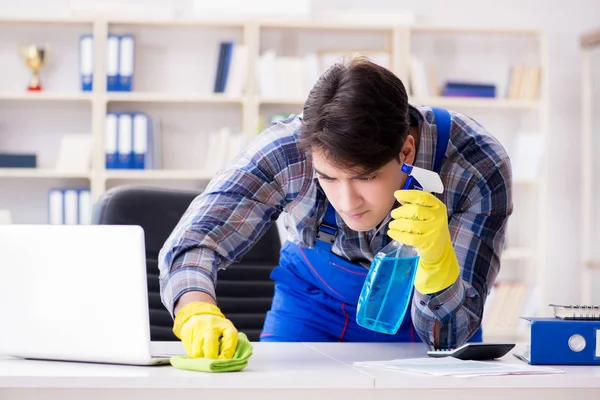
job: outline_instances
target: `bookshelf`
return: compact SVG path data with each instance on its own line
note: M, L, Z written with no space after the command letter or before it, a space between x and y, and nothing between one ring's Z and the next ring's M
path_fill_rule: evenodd
M544 72L548 70L545 33L536 30L511 28L377 24L366 22L295 20L211 20L191 19L165 20L101 19L0 19L0 63L5 59L16 77L0 81L0 105L11 104L10 110L3 113L0 106L0 138L4 129L9 129L8 150L27 149L27 141L35 142L43 136L47 123L58 131L70 127L77 132L90 134L93 142L90 171L80 173L60 172L52 168L57 145L43 147L38 170L0 169L0 191L11 193L0 208L14 209L14 223L46 222L46 192L52 187L82 185L89 187L94 201L112 187L127 183L203 189L214 174L198 162L196 150L207 146L209 133L225 126L252 139L272 114L301 113L306 94L264 93L260 86L258 62L266 50L273 49L284 58L315 52L370 52L386 54L388 66L411 90L410 103L443 107L469 115L483 123L492 133L501 132L500 141L514 149L514 134L521 126L539 133L541 149L545 148L548 114L547 73L542 74L538 96L529 100L507 97L510 65L531 60L529 53L535 53L535 62ZM500 281L536 283L534 314L546 307L544 263L545 254L546 180L545 162L541 161L539 175L534 177L514 177L515 215L511 218ZM139 110L160 121L162 137L165 143L164 170L105 170L104 128L106 112ZM506 62L495 62L503 57L502 50L494 50L489 79L500 83L497 97L490 98L443 97L436 93L425 96L415 94L411 82L414 76L409 60L414 54L435 61L439 81L460 75L483 78L481 65L488 61L482 55L489 41L506 50ZM108 33L131 33L136 39L136 56L133 92L106 92L106 65L107 37ZM41 72L48 89L41 93L27 93L23 90L30 73L17 55L7 54L7 43L54 40L59 41L54 59L71 66ZM236 95L213 93L218 43L226 40L244 44L248 49L247 81L243 93ZM94 38L93 92L80 92L77 57L79 35L91 33ZM486 336L491 339L520 338L525 334L513 320L509 326L500 325L486 328ZM11 113L12 108L27 116L45 115L44 120L31 120L27 140L16 137L19 127ZM460 58L480 60L474 73ZM511 316L524 312L522 304L514 304ZM2 119L12 122L3 128ZM536 233L531 235L531 227L536 227ZM520 50L528 56L516 54Z
M581 267L582 287L581 304L596 304L600 303L600 297L594 295L599 284L600 254L595 245L599 236L598 226L600 219L600 215L597 211L597 204L594 200L598 198L600 185L600 178L597 173L599 165L595 161L595 155L600 149L600 142L594 131L598 131L598 112L600 108L600 75L597 70L600 63L600 29L586 33L580 37L582 76L581 84L582 94L582 106L581 175L582 179L581 190Z

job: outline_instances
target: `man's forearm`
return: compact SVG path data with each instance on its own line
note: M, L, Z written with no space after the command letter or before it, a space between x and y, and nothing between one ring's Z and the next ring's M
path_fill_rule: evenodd
M178 311L184 306L192 302L198 301L202 302L206 302L211 304L216 305L216 303L212 296L211 296L206 293L198 291L190 291L183 294L178 300L175 305L174 311L174 315L177 315Z

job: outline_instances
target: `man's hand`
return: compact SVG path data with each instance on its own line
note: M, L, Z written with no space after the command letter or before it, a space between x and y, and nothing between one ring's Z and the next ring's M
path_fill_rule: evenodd
M185 305L177 312L173 329L174 334L180 339L189 357L196 358L203 357L215 359L229 359L233 357L237 346L238 338L238 332L230 320L226 319L220 310L216 305L205 302L194 301Z
M393 210L391 215L394 220L389 225L388 235L395 240L417 248L420 255L419 267L416 274L414 286L422 294L429 294L441 291L452 285L459 278L460 268L452 244L448 226L447 208L439 199L427 192L418 190L398 190L394 194L401 206Z

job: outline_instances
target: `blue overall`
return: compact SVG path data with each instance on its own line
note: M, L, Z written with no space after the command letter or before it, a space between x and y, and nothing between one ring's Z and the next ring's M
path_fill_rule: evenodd
M359 326L356 322L356 312L357 304L368 270L363 266L351 262L333 253L331 249L337 230L334 207L329 205L320 227L315 246L311 248L302 248L288 241L282 246L279 266L272 271L271 278L276 282L271 309L266 316L263 330L260 336L260 341L287 342L293 341L314 342L411 342L422 341L413 328L410 310L406 315L397 333L392 335L375 332ZM450 134L450 116L446 110L433 108L436 119L438 135L433 171L439 172ZM470 341L481 341L481 330L478 331Z

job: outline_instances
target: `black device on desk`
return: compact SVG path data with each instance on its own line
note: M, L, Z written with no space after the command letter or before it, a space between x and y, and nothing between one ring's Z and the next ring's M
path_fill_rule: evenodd
M438 358L451 356L463 360L491 360L503 357L516 345L512 343L467 343L455 349L445 349L431 350L426 353L431 357Z

